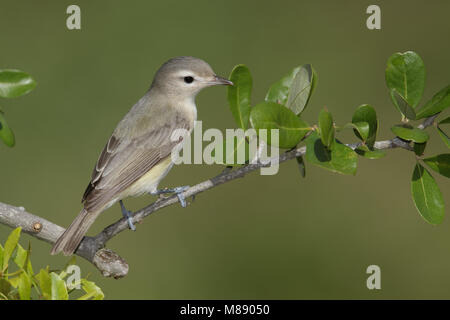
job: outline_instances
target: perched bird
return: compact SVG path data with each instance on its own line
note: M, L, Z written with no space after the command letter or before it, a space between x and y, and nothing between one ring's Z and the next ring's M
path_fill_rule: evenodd
M197 58L184 56L171 59L163 64L156 73L150 88L142 98L138 101L118 124L100 155L92 174L91 180L83 196L82 201L85 206L67 229L59 238L51 250L51 254L56 254L62 251L64 255L70 255L74 253L89 228L100 214L119 200L123 214L128 220L129 227L134 230L130 215L123 204L122 199L147 193L156 194L171 192L176 193L182 206L186 205L182 193L187 187L183 187L161 190L157 189L159 183L166 175L173 165L171 158L171 153L174 148L181 148L182 140L172 141L171 136L175 129L185 129L189 134L192 130L197 116L195 101L196 95L204 88L216 85L234 85L229 80L217 76L207 62Z

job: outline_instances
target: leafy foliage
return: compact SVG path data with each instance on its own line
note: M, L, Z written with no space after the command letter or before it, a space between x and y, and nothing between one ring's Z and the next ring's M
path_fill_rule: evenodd
M68 286L66 283L65 278L69 275L68 270L69 266L75 264L73 259L62 272L50 271L48 266L44 269L40 269L39 273L34 273L31 261L31 248L29 244L27 251L19 244L21 232L20 227L13 230L6 241L4 246L0 245L0 300L28 300L32 299L49 300L67 300L72 296L76 294L76 289ZM79 284L85 293L77 299L79 300L94 299L103 299L104 295L100 288L93 282L84 279L80 279ZM75 286L79 283L74 283Z
M249 70L246 66L242 65L237 65L232 71L230 76L230 80L234 83L234 86L231 86L228 91L228 100L230 104L230 108L232 113L235 120L238 124L240 128L244 129L248 128L249 117L250 111L250 104L252 85L252 78Z
M14 98L22 96L28 93L35 88L36 84L35 80L31 76L24 72L17 70L8 69L4 70L0 70L0 98ZM4 116L4 112L0 108L0 139L4 141L7 146L12 147L15 145L15 140L14 133L8 125Z
M334 143L335 139L335 130L331 113L328 110L324 109L319 113L319 121L318 121L321 139L322 143L327 149L331 149Z
M357 164L357 154L350 148L341 143L335 142L332 149L330 150L323 144L322 140L316 132L313 132L306 140L307 147L306 156L306 160L314 164L334 172L344 174L349 174L353 175L356 174Z
M364 122L368 124L368 132L366 133L363 131L367 130L366 128L362 129L360 128L355 132L356 136L360 139L370 148L372 148L376 139L377 132L378 128L378 124L377 115L375 109L371 106L367 104L363 104L357 108L353 115L352 119L352 123L360 127L365 126ZM368 136L365 138L366 134Z
M317 75L312 66L306 64L295 68L270 87L265 97L265 101L251 107L250 100L252 82L249 69L242 65L236 66L231 75L231 79L236 85L229 89L228 96L231 109L238 126L243 129L247 128L247 114L251 128L255 129L258 135L261 129L278 129L279 138L276 142L270 134L265 139L268 144L283 149L297 148L301 143L306 142L306 156L296 158L303 177L306 171L304 160L327 170L342 174L356 174L358 155L370 159L379 159L385 156L386 152L377 148L376 141L379 125L376 111L370 104L362 104L355 110L350 123L338 127L334 122L331 112L327 108L320 111L317 125L310 126L301 118L304 111L308 105L317 82ZM414 202L422 217L430 223L437 224L442 221L444 214L444 203L439 189L433 177L420 162L426 151L427 142L430 137L423 127L413 126L410 122L434 116L445 111L450 105L450 86L446 86L434 95L423 107L419 106L425 87L425 66L421 57L412 50L402 53L395 53L388 59L385 73L387 85L392 102L402 115L402 124L393 126L391 130L396 136L409 144L418 162L414 169L411 184L411 190ZM423 162L433 170L449 178L450 158L448 154L425 158ZM350 146L342 143L335 137L342 129L351 129L360 142ZM435 127L446 146L450 148L450 139L442 126L450 123L450 116L439 122ZM229 156L225 156L227 166L235 160L236 147ZM246 141L239 141L240 146L247 146Z
M412 141L418 143L422 143L426 142L429 138L429 136L426 131L406 125L396 125L391 128L391 130L394 134L400 138L408 141Z
M28 93L33 90L36 85L35 80L31 76L24 72L18 70L14 70L0 70L0 97L5 98L14 98L19 97Z
M296 114L300 114L304 109L308 103L317 82L317 76L314 70L310 64L308 64L294 68L291 72L275 83L270 88L265 98L266 101L272 102L287 106L290 109Z
M265 129L269 131L267 134L267 144L282 148L291 148L297 145L297 144L305 135L310 129L308 125L294 114L291 110L279 104L268 102L263 102L253 107L250 116L250 120L252 127L256 129L258 134L260 129ZM279 129L279 141L273 141L270 132L271 129Z
M424 105L418 113L417 116L418 119L426 118L442 111L446 108L450 106L450 85L444 88L434 95L432 99Z
M408 51L403 53L395 53L388 59L386 71L386 82L388 87L391 91L395 90L404 100L407 104L413 108L417 106L423 94L425 83L425 69L424 64L420 56L416 52ZM392 102L398 107L396 99Z
M417 163L413 172L411 184L411 189L415 205L424 219L431 224L439 224L442 222L444 215L444 205L442 195L432 175L419 163Z

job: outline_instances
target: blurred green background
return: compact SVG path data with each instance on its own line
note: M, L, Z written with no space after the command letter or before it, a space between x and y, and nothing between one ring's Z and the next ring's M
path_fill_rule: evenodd
M118 121L146 91L158 67L169 58L181 55L193 55L207 60L218 74L227 76L235 64L245 63L254 76L253 103L261 101L270 85L298 64L312 63L318 74L319 83L303 118L314 123L320 109L326 105L339 125L348 122L358 104L369 103L376 107L381 127L379 139L392 138L390 127L401 119L390 101L384 79L385 64L391 53L414 49L424 60L427 72L424 101L450 82L450 44L449 1L167 1L48 1L0 0L0 68L16 68L31 73L39 84L28 96L0 102L16 135L17 145L12 150L0 144L0 201L19 206L64 226L70 223L81 208L80 199L98 155ZM374 298L450 298L450 219L437 227L427 224L416 210L410 195L410 179L415 162L414 156L403 150L391 150L385 158L377 161L360 159L357 176L341 176L307 164L307 179L301 178L295 161L283 164L276 176L261 176L256 173L201 194L187 210L175 205L164 209L146 219L136 232L125 231L107 245L126 259L130 266L129 276L119 280L103 278L93 266L79 258L83 274L92 273L90 279L101 285L108 299L210 299L251 298L259 299ZM204 90L197 98L198 113L204 127L234 128L235 124L227 105L225 87ZM219 173L221 166L185 165L173 169L161 186L194 184ZM34 267L62 266L69 258L49 255L50 245L32 239ZM66 7L75 3L81 7L82 30L69 32L66 27ZM366 287L366 267L372 264L380 265L382 274L382 290L369 291ZM366 28L366 9L371 3L381 6L382 30L371 31ZM121 217L119 206L113 206L99 218L89 233L94 234ZM445 147L434 131L430 131L432 137L427 155L445 152ZM150 203L155 198L144 196L124 202L135 211ZM435 174L450 212L449 181ZM4 241L10 229L0 225L0 241ZM342 140L352 143L355 139L350 132L340 135ZM23 243L32 237L23 236Z

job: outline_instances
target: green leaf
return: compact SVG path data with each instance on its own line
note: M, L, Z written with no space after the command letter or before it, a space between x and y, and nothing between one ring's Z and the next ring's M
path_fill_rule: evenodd
M361 146L357 148L356 147L355 152L359 155L369 159L378 159L383 158L386 154L384 151L380 150L371 150L366 146Z
M249 69L244 65L237 65L232 71L230 77L230 81L232 81L234 85L228 87L228 99L230 106L231 111L234 118L240 128L244 129L244 130L248 128L248 124L250 111L250 104L252 85L252 78Z
M448 178L450 178L450 154L448 153L446 154L442 154L424 159L423 160L430 168L444 176Z
M319 114L319 119L318 123L319 125L320 135L323 145L330 149L332 145L334 142L335 131L333 125L333 119L331 113L329 112L325 109L323 109Z
M288 98L286 104L287 107L293 111L297 115L301 113L305 108L310 98L316 82L316 75L314 70L310 64L305 65L300 67L293 80L288 92Z
M13 289L9 281L4 278L0 278L0 299L1 301L3 296L7 297L12 289Z
M356 174L357 162L357 155L352 149L336 141L331 151L324 146L319 136L315 131L306 140L306 144L307 148L306 153L306 160L314 164L334 172L345 174Z
M414 151L417 156L422 156L424 153L426 146L427 143L426 142L422 143L417 143L415 142L413 146Z
M306 176L306 168L304 160L302 156L300 156L296 158L299 168L301 174L304 179Z
M9 261L18 243L18 241L20 237L22 227L18 227L12 231L8 237L8 238L5 243L3 257L3 261L2 270L4 271L7 269Z
M286 149L294 147L305 135L305 134L312 129L302 120L297 117L293 112L282 105L271 102L264 102L253 107L250 116L250 121L254 129L256 129L258 135L260 136L260 129L268 129L266 142L270 145ZM279 141L272 141L270 129L279 129Z
M265 100L269 102L272 102L284 105L287 105L288 97L290 88L295 77L302 67L300 66L295 68L288 74L272 85L266 95Z
M423 94L425 82L425 66L420 56L416 52L408 51L404 53L394 53L388 60L385 75L388 88L392 90L396 90L398 94L404 98L408 105L414 108L417 106Z
M369 131L366 140L356 129L355 135L362 140L366 142L367 146L372 149L375 142L378 128L378 122L376 112L374 108L369 105L365 104L358 107L354 113L352 119L352 123L356 125L356 124L364 122L368 123Z
M19 244L17 244L17 247L15 255L13 259L13 260L17 266L21 269L22 269L30 275L33 275L33 272L31 264L29 257L31 253L30 249L26 250Z
M439 124L450 124L450 117L448 117L444 119L439 122Z
M32 282L28 274L24 272L22 272L19 277L18 289L19 295L21 300L30 300Z
M366 122L358 122L356 123L347 123L344 127L338 128L340 129L338 130L350 128L348 129L353 129L356 131L354 131L358 138L359 138L363 141L366 141L368 137L369 133L369 124Z
M60 278L58 274L57 274L53 272L50 273L51 281L51 299L54 300L68 300L68 294L66 285L63 279Z
M423 108L421 108L417 114L417 119L427 118L428 117L440 112L444 110L450 106L450 85L448 85L433 96L433 98L425 104Z
M396 125L391 128L391 130L395 135L404 140L417 142L418 143L422 143L426 142L429 138L429 136L427 132L423 130L417 128L413 128L409 126L403 125Z
M444 142L449 149L450 147L450 137L448 137L448 136L441 128L437 127L438 132L441 138Z
M0 245L0 268L2 268L3 264L4 249L3 248L1 244Z
M20 273L19 276L13 277L8 279L8 280L13 287L16 288L18 287L20 279Z
M41 269L38 275L39 284L41 291L42 296L43 294L44 299L49 300L52 298L52 281L50 276L48 272L48 270L42 269Z
M0 97L7 98L12 98L21 96L26 94L33 90L36 85L35 80L31 76L24 72L18 70L14 70L0 70Z
M416 113L415 111L405 100L396 90L391 90L390 95L391 93L391 98L394 104L397 108L405 117L409 119L414 120L416 119Z
M94 282L88 281L85 279L81 279L81 283L83 290L87 293L78 299L79 300L87 300L92 298L94 300L103 300L104 296L104 294L102 291Z
M417 209L423 218L430 224L439 224L442 222L444 215L444 204L441 192L434 179L428 171L421 165L417 163L414 170L411 183L411 190L414 202Z
M12 147L15 145L15 139L14 134L8 125L2 111L0 111L0 139L4 141L4 142L7 146Z

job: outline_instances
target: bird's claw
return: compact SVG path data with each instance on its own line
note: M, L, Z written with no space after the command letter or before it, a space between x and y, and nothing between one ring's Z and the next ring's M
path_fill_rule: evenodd
M153 195L160 195L168 193L175 193L182 207L186 207L187 205L186 199L184 195L183 196L183 192L187 190L191 186L179 186L181 187L170 188L166 188L161 190L157 190L157 191L150 193Z
M132 212L128 211L125 207L121 199L119 202L120 203L123 216L127 219L127 222L129 227L132 231L136 231L136 227L134 225L132 221L132 217L131 216Z

